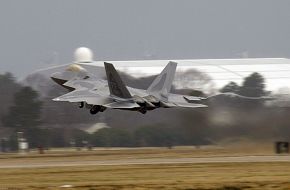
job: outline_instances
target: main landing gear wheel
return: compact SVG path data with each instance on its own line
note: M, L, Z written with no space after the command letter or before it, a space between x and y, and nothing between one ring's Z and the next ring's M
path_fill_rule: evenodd
M94 106L90 109L90 113L94 115L95 114L96 114L100 111L101 107L102 106L96 106L98 105Z

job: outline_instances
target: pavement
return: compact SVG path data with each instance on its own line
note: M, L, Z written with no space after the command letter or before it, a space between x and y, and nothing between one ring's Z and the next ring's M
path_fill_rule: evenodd
M72 160L74 161L68 160L61 160L63 161L57 160L46 160L42 162L41 160L37 160L31 164L31 162L27 163L21 162L21 158L19 161L11 163L0 162L0 169L17 168L35 168L56 167L79 166L106 166L129 165L138 165L171 164L198 164L221 163L249 163L253 162L257 163L268 162L290 162L290 155L269 155L267 156L227 156L201 157L179 158L147 158L141 159L135 158L107 160Z

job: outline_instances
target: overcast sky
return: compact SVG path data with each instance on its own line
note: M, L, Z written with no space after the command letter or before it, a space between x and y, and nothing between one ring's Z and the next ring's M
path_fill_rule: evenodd
M148 0L51 0L47 1L31 0L20 1L16 0L2 0L0 4L0 56L1 60L0 73L9 71L21 78L39 68L47 66L55 62L62 64L67 63L73 60L72 56L74 49L80 46L87 46L94 51L96 60L160 59L211 58L232 58L239 57L245 52L251 57L290 57L290 0L234 0Z

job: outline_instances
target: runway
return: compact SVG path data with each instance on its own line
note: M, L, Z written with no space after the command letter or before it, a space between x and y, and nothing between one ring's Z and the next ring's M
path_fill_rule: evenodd
M115 166L122 165L148 165L171 164L198 164L221 163L245 163L280 162L290 162L290 155L278 155L280 156L273 155L270 156L228 156L206 157L202 157L180 158L161 158L131 159L130 158L126 159L122 158L123 159L101 160L76 160L72 161L66 160L59 161L53 160L46 160L42 163L41 159L33 162L26 163L22 162L20 158L17 162L7 163L0 161L0 169L19 168L36 168L57 167L80 166L112 166L117 165Z

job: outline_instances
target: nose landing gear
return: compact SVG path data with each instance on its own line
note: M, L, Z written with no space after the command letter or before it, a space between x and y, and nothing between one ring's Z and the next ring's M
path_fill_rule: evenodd
M85 102L80 102L79 104L79 108L83 108L85 104L83 103Z

